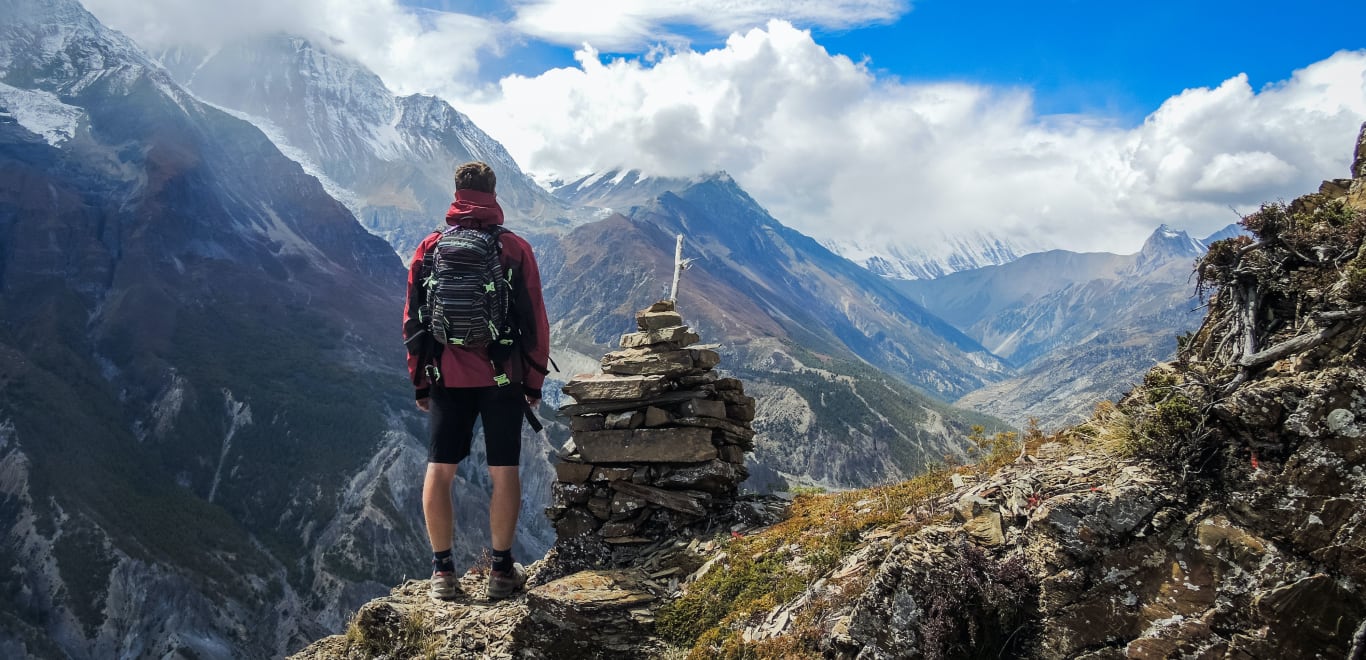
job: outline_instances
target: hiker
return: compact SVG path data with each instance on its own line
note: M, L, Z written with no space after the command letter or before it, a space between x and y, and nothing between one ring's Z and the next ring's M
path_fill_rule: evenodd
M423 510L433 554L432 596L452 600L461 592L451 554L454 521L451 487L459 463L469 455L476 416L482 419L489 473L493 486L489 515L493 558L486 591L489 598L504 598L523 588L527 578L523 567L512 559L512 545L522 497L518 470L523 418L540 430L533 411L541 399L549 350L549 332L538 269L532 250L524 239L503 228L504 214L495 197L496 175L485 162L460 164L455 173L455 200L446 215L446 227L430 235L420 243L409 270L404 336L417 407L430 416L430 449L423 491Z

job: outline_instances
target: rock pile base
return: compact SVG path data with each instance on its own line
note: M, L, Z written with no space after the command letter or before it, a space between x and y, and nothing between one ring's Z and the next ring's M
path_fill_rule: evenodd
M561 452L548 516L555 522L559 542L592 536L613 545L649 543L706 518L710 512L730 507L747 472L743 456L753 448L755 400L745 395L740 380L720 377L714 370L721 358L713 348L694 346L701 338L685 326L672 301L661 301L637 314L638 332L622 335L621 348L602 357L602 373L576 375L562 390L577 401L560 409L570 420L572 437Z

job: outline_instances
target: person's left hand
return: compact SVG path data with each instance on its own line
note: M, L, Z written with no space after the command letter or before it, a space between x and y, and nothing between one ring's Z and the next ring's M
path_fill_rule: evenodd
M530 396L525 397L527 403L531 409L535 410L538 406L540 402L540 398L534 398Z

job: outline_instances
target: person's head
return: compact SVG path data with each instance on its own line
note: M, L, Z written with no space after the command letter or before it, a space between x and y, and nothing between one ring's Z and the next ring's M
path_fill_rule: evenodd
M465 163L457 167L454 176L456 190L470 190L488 193L495 193L496 183L496 175L490 166L483 162L474 161Z

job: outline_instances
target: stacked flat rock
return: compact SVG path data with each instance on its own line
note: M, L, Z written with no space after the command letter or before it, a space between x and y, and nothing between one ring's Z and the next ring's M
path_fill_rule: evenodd
M619 349L602 357L602 373L577 375L561 390L577 401L560 409L570 420L572 436L560 454L552 505L547 511L561 541L593 534L614 545L655 541L670 531L681 529L706 517L709 510L730 504L747 474L743 456L753 448L755 404L738 379L720 377L713 370L721 360L716 351L695 345L701 338L685 326L672 301L661 301L637 314L638 332L622 335Z

